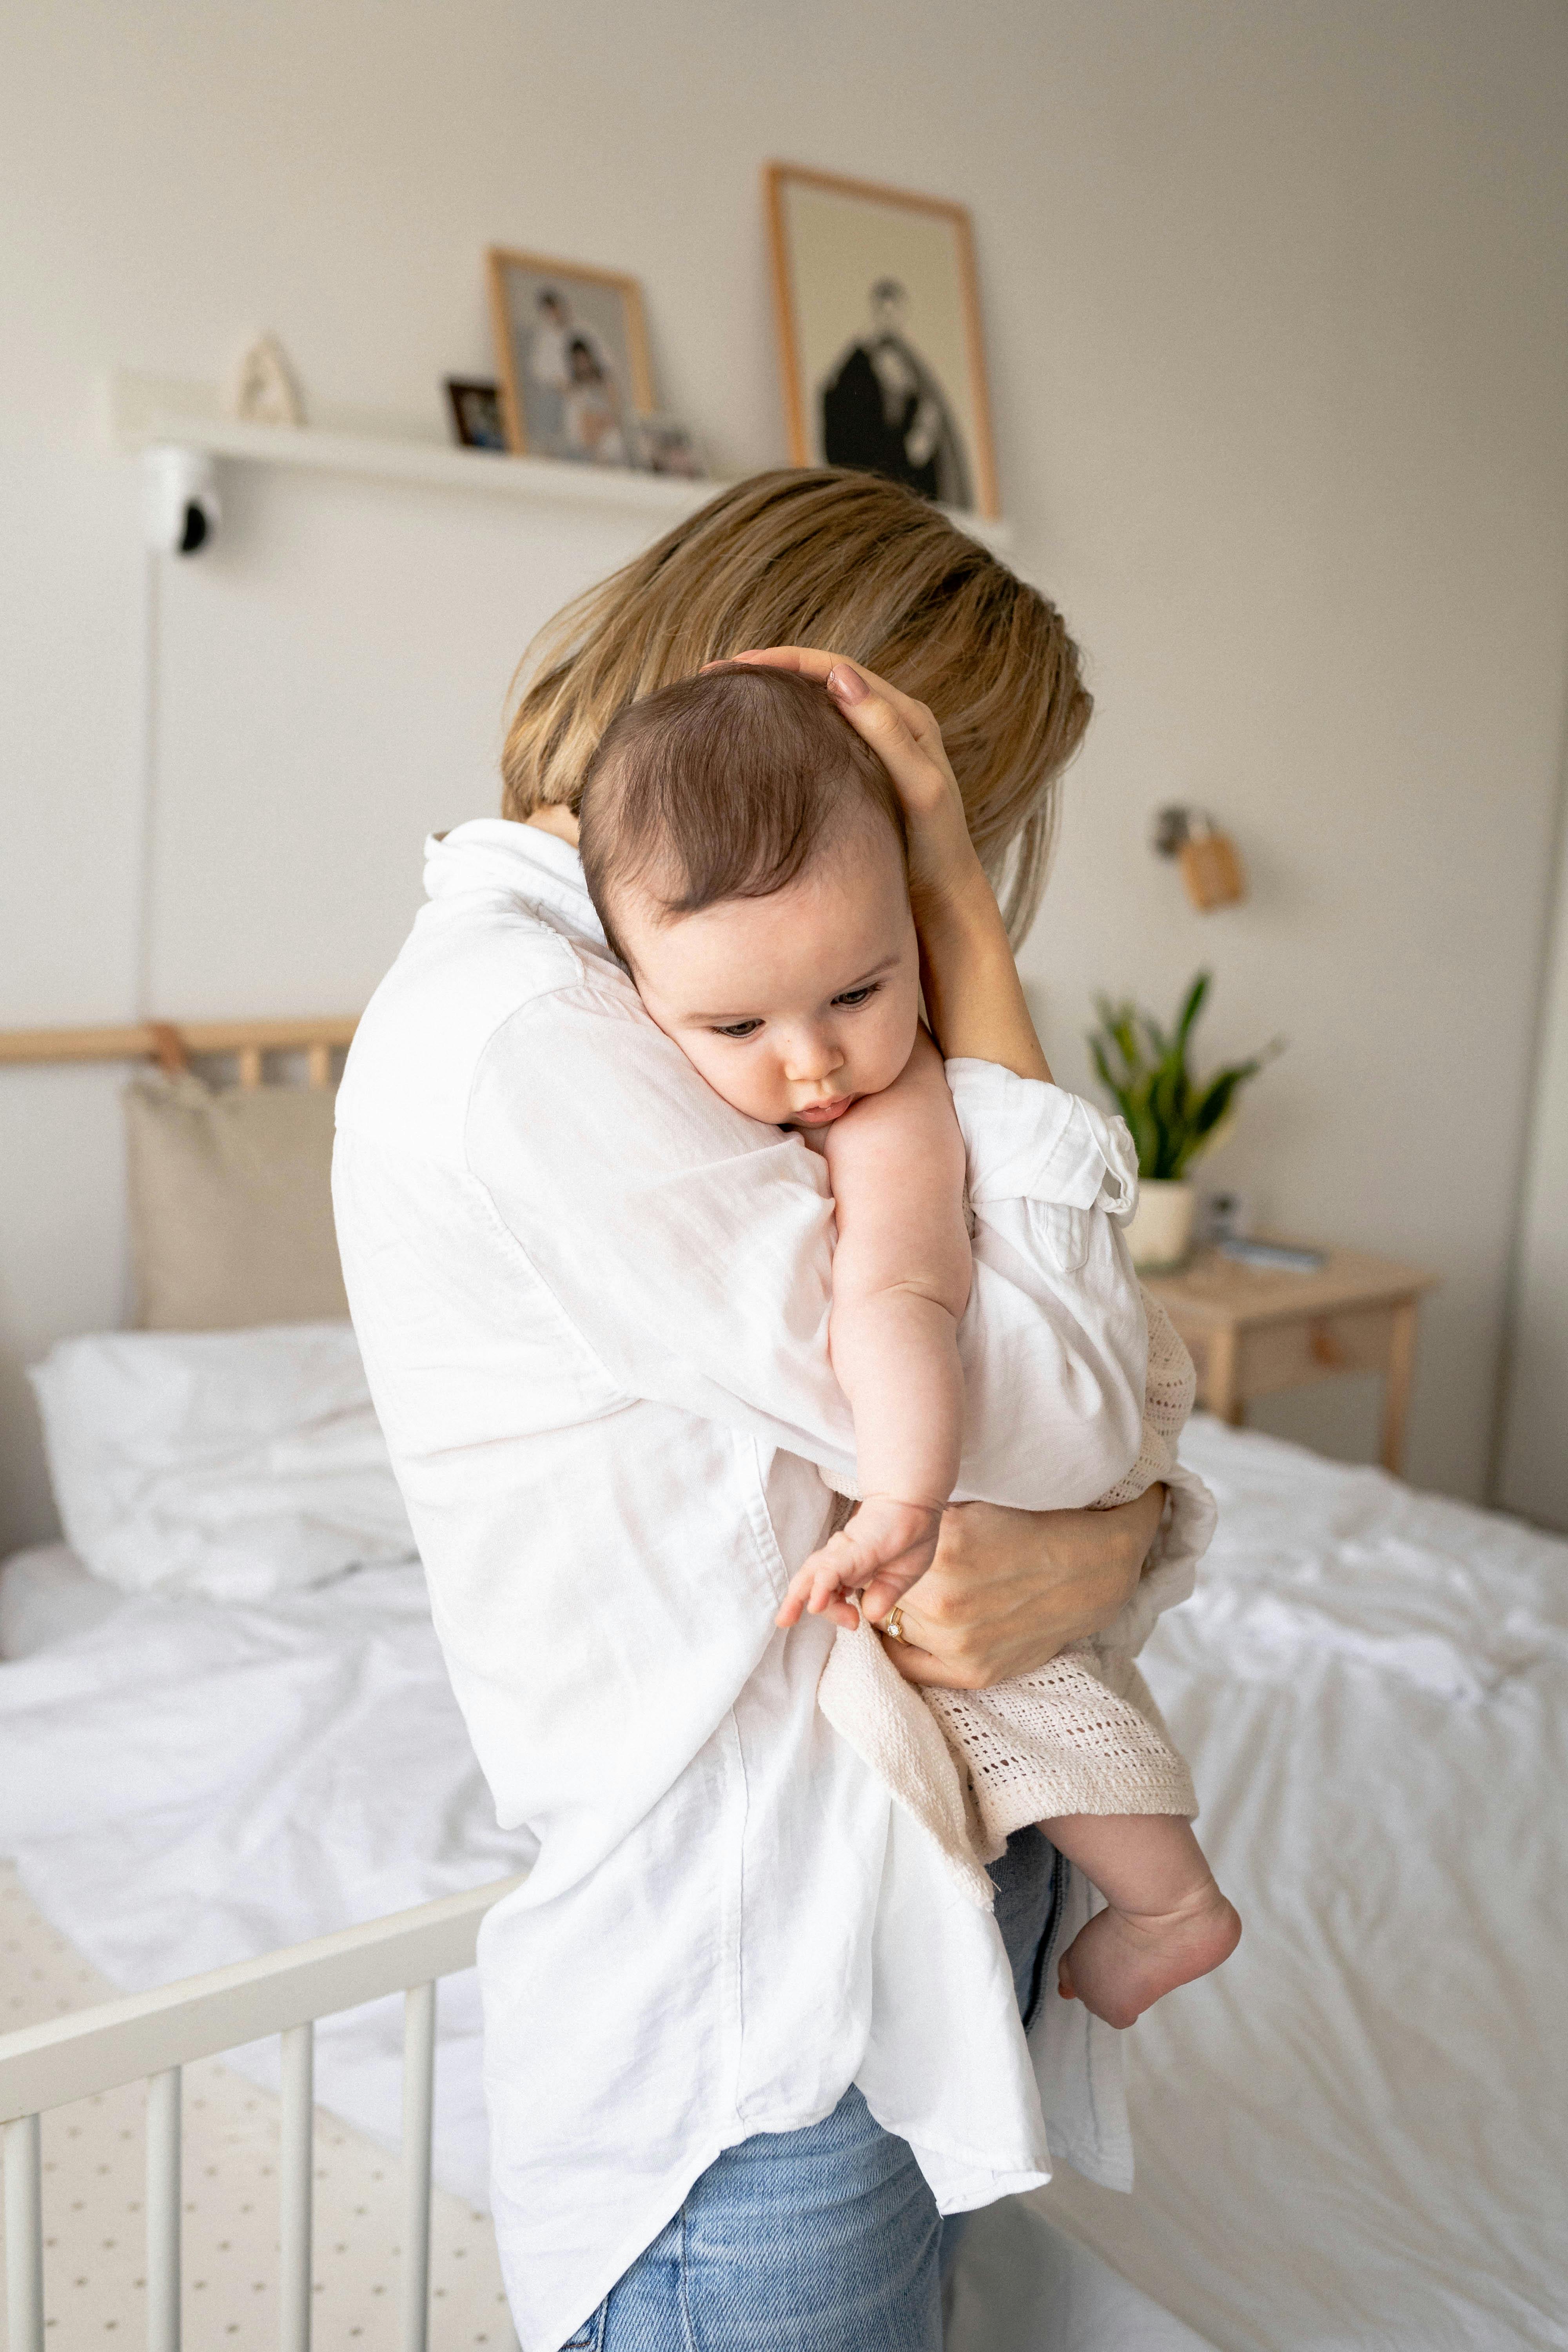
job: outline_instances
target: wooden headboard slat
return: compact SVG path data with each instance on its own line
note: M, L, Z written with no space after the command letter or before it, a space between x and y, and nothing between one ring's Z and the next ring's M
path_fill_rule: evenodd
M311 1054L311 1077L318 1084L322 1055L351 1043L359 1016L342 1015L92 1027L0 1031L0 1065L39 1065L156 1059L160 1054L160 1034L173 1028L190 1055L237 1054L247 1057L270 1052Z

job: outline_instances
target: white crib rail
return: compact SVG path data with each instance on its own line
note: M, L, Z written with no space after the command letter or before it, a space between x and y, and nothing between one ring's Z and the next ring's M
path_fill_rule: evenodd
M178 2352L180 2340L181 2068L273 2032L282 2036L281 2265L280 2343L284 2352L308 2352L310 2341L313 2030L314 2020L396 1991L405 1993L404 2135L405 2352L426 2352L427 2330L436 1980L473 1965L479 1924L488 1910L521 1881L511 1877L340 1933L0 2037L0 2116L4 2121L9 2352L45 2352L40 2113L139 2079L147 2078L147 2221L148 2352Z

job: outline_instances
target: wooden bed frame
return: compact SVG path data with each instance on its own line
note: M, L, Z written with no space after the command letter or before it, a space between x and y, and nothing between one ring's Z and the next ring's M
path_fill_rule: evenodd
M359 1016L349 1015L184 1023L152 1021L129 1025L0 1031L0 1066L35 1066L152 1060L174 1075L188 1067L193 1057L230 1056L237 1058L239 1086L251 1090L264 1083L264 1058L269 1055L305 1055L309 1084L319 1087L331 1084L333 1052L350 1045Z

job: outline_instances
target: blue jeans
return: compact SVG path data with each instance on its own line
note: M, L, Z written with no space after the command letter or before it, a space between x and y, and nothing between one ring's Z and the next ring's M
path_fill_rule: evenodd
M570 2341L572 2352L942 2352L941 2284L944 2254L951 2259L963 2216L944 2224L909 2146L876 2125L858 2090L850 2087L831 2115L816 2125L788 2133L757 2135L724 2152L695 2183L683 2205ZM1061 1895L1063 1864L1042 1833L1031 1827L1017 1833L991 1874L996 1887L996 1916L1011 1959L1021 2013L1028 2023L1041 1997L1045 1959Z

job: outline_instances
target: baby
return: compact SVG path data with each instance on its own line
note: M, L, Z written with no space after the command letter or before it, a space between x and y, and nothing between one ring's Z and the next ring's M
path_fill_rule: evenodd
M820 686L778 670L727 664L634 703L608 729L584 782L580 843L587 884L611 946L626 964L649 1014L721 1097L752 1118L795 1130L825 1159L837 1221L829 1337L832 1364L855 1418L859 1508L794 1578L777 1622L789 1627L808 1609L853 1630L861 1622L852 1595L869 1588L885 1613L931 1565L960 1465L964 1399L957 1336L973 1275L964 1200L965 1154L940 1054L920 1020L921 961L909 893L904 813L888 771ZM1079 1788L1108 1748L1139 1753L1158 1803L1142 1811L1095 1789L1095 1810L1047 1814L1038 1824L1108 1899L1062 1958L1058 1989L1120 2026L1163 1993L1220 1964L1240 1932L1190 1829L1191 1788L1157 1721L1096 1679L1092 1662L1066 1659L1058 1673L985 1692L988 1770L1015 1687L1026 1700L1016 1719L1037 1748L1043 1706L1048 1746L1080 1743L1067 1784ZM931 1695L939 1724L974 1780L980 1769L963 1711ZM1063 1718L1049 1720L1059 1691L1077 1682Z

